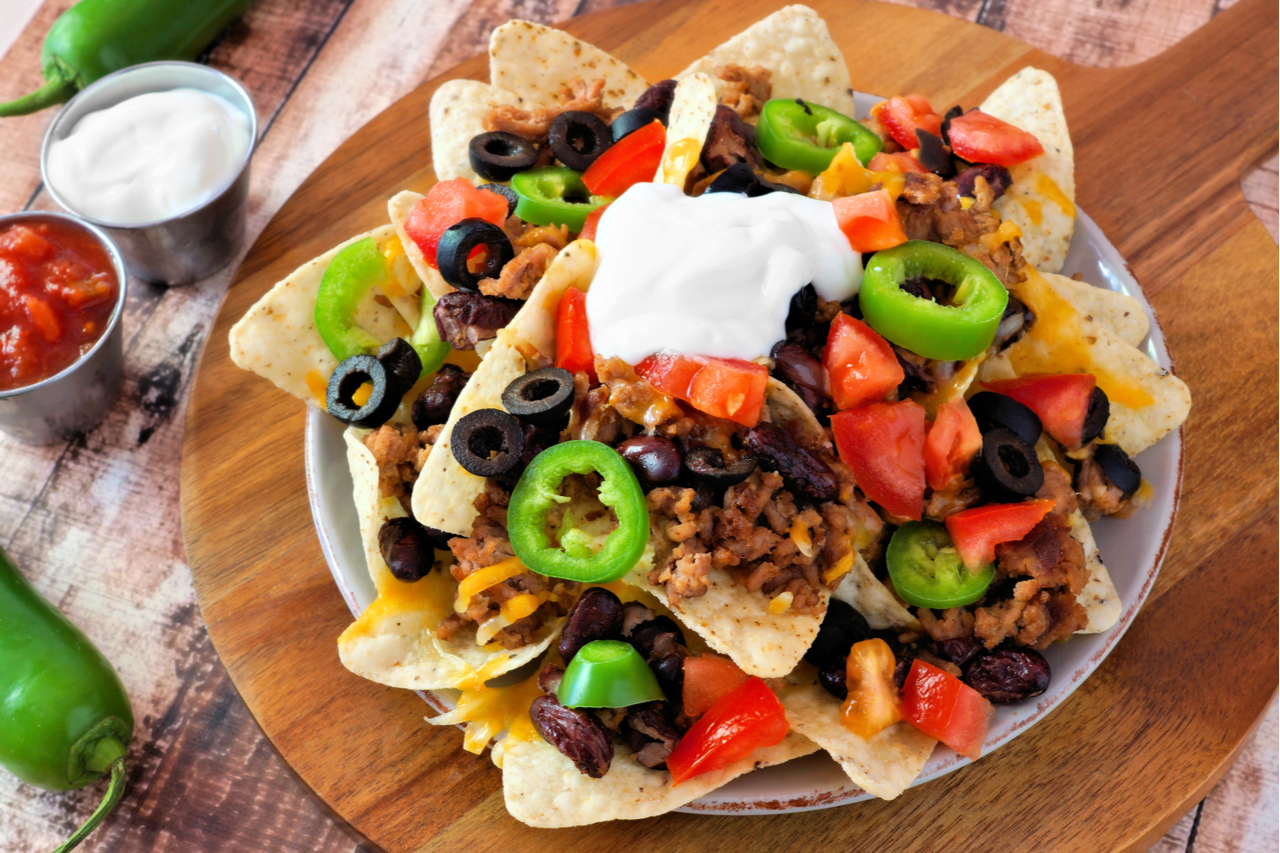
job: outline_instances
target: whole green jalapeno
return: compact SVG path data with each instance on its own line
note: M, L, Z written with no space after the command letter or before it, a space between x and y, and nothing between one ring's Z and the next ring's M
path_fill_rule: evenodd
M54 791L82 788L110 773L108 793L93 814L56 852L63 853L77 846L118 803L125 785L125 752L133 731L133 715L124 688L113 667L91 641L33 587L6 554L0 549L0 698L0 765L31 785Z

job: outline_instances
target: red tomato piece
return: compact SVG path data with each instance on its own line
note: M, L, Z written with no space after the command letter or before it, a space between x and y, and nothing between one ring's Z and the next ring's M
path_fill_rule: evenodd
M902 367L888 342L867 324L842 312L832 322L822 360L829 377L831 395L838 409L845 409L881 400L901 384L905 375Z
M893 403L877 403L849 409L832 416L831 421L839 456L852 470L856 481L868 498L897 518L919 520L922 514L925 485L924 454L926 413L923 408L912 400Z
M881 151L875 154L869 162L867 167L869 171L875 172L924 173L928 172L911 152L899 152L889 153Z
M507 220L508 200L494 192L478 188L465 178L458 178L437 183L414 208L405 222L405 232L419 248L432 268L437 268L436 253L440 238L446 229L464 219L479 218L500 226Z
M768 370L762 365L739 360L661 353L644 359L636 367L636 372L660 391L687 402L699 411L751 427L758 423L768 379Z
M587 216L582 230L578 236L582 239L595 241L598 225L604 212L609 206L611 202L595 209Z
M1096 377L1091 374L1031 374L1013 379L982 383L984 388L1005 395L1031 408L1041 420L1043 428L1058 442L1068 448L1076 448L1080 446L1091 397L1096 386Z
M1039 140L1032 134L977 109L951 119L948 134L953 152L963 159L973 163L988 163L1007 166L1023 162L1043 153L1044 149Z
M566 290L557 304L556 315L556 347L555 366L573 373L584 372L588 373L593 383L597 381L594 365L594 352L591 345L585 292L571 286Z
M902 691L902 717L924 733L941 741L958 753L973 760L979 759L993 708L990 703L975 690L948 673L917 658L912 664Z
M832 205L839 226L844 233L854 251L861 253L875 252L908 242L893 199L886 189L882 189L834 199Z
M597 158L582 175L583 181L592 194L611 197L619 196L636 183L652 181L660 164L665 144L666 132L660 121L656 120L648 125L632 132L613 145Z
M23 297L31 322L48 343L56 342L62 337L62 327L56 315L46 300L34 295L27 294Z
M758 748L776 745L787 735L789 727L783 707L777 698L759 677L751 677L719 700L691 727L676 745L666 761L675 785L704 773L715 771L748 757Z
M873 107L872 112L885 126L895 141L905 149L913 149L920 146L915 133L917 129L924 130L935 135L940 135L942 118L934 110L928 100L920 94L911 94L904 97L896 96Z
M1012 504L990 504L956 513L944 519L944 523L967 569L975 570L995 560L995 545L1022 540L1054 507L1054 500L1034 500Z
M958 394L939 407L934 421L929 427L924 453L926 476L929 487L937 491L956 486L969 472L971 460L982 448L982 436L976 421L963 397Z
M683 672L683 705L685 713L691 717L698 717L710 710L718 701L749 678L730 658L708 654L684 658Z

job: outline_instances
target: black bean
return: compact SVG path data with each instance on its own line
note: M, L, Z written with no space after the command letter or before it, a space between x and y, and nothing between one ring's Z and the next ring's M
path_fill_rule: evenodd
M829 466L815 454L799 444L788 431L771 423L762 422L745 432L744 442L746 451L766 467L777 471L782 477L788 488L799 496L817 503L831 500L837 495L838 483L835 474Z
M420 430L424 430L434 425L445 423L459 395L471 376L456 366L451 364L445 364L438 371L431 385L421 393L413 405L411 413L414 426Z
M701 156L701 162L710 174L726 169L736 163L746 163L753 169L763 168L763 160L756 146L754 128L743 121L732 108L722 105L718 105L706 137Z
M966 168L957 174L956 178L957 190L957 195L973 198L976 178L980 176L984 178L991 189L993 194L993 200L1001 197L1012 184L1012 179L1008 170L1003 166L992 164L981 164Z
M672 652L650 661L650 667L654 673L664 694L675 708L682 708L683 658L678 652Z
M993 703L1008 703L1020 701L1040 695L1045 692L1052 678L1048 662L1039 652L1029 648L1010 649L1006 648L982 653L965 668L964 681Z
M614 593L602 587L593 587L586 590L570 610L557 647L565 664L569 663L583 646L597 640L622 640L623 610L621 602Z
M649 109L655 111L665 126L669 120L669 113L674 97L674 91L679 81L672 79L667 79L655 83L639 96L634 105L634 109Z
M726 466L721 450L708 447L698 447L687 452L684 459L685 470L698 482L705 483L715 489L722 489L743 482L757 469L756 459L744 456L734 463Z
M589 711L565 708L553 696L542 696L534 699L529 709L531 722L540 735L570 760L580 772L592 778L603 778L608 771L614 754L614 750L610 734L597 716Z
M379 531L378 539L380 553L395 578L407 582L415 582L425 576L433 568L435 544L428 530L437 533L441 532L424 527L410 516L385 520Z
M681 475L683 458L680 449L671 440L661 436L647 435L638 435L619 444L616 449L620 455L630 463L641 483L647 490L657 486L675 483Z
M498 331L509 323L524 303L520 301L488 296L470 291L459 290L441 296L433 309L433 315L440 337L456 349L473 351L477 343L496 337Z
M685 645L684 635L678 625L667 616L658 616L653 619L637 625L626 639L634 646L641 657L648 661L656 657L664 657L674 651L676 647Z
M871 638L872 632L865 618L845 601L832 597L816 638L804 656L805 660L821 668L843 666L853 644Z
M838 699L843 700L847 698L847 671L845 663L841 661L840 663L820 670L818 679L821 686L829 693Z

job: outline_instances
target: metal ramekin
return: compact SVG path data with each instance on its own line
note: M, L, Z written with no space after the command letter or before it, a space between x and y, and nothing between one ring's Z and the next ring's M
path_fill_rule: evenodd
M212 68L194 63L170 61L140 64L103 77L72 98L55 117L47 130L42 146L40 164L45 187L60 206L102 229L118 243L129 270L141 280L175 285L191 283L207 277L229 264L240 252L245 234L250 161L257 142L257 115L249 94L237 81ZM177 217L138 225L122 226L88 217L71 207L48 178L47 161L51 143L65 138L84 115L106 109L134 96L183 87L195 88L223 97L247 116L252 139L237 175L208 202Z
M89 351L61 372L31 385L9 390L0 390L0 430L24 442L35 444L55 444L88 432L99 424L118 396L123 376L123 334L121 321L127 293L128 276L120 250L102 230L73 216L54 212L30 211L0 216L0 228L15 222L64 221L88 232L98 240L111 258L119 283L116 305L101 336Z

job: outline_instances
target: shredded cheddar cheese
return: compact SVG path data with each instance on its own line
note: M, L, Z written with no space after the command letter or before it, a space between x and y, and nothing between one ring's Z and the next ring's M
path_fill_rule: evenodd
M854 552L850 551L834 566L823 574L822 578L824 583L830 586L840 578L851 571L854 564L855 556Z
M479 593L526 571L525 567L517 557L511 557L496 564L478 570L458 583L454 606L455 612L462 613L467 610L473 597Z
M807 557L813 556L813 544L811 535L808 527L798 515L793 523L789 534L790 538L795 544L800 553Z
M786 612L790 607L795 596L789 591L784 591L771 600L768 608L770 613L774 615L780 615Z
M326 406L327 380L315 369L308 371L305 377L305 381L310 391L317 399L322 408Z

